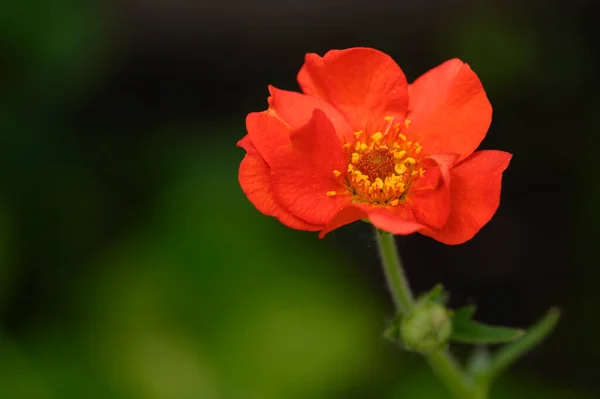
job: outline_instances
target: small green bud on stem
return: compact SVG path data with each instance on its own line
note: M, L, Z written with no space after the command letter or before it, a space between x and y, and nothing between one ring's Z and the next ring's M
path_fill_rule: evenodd
M402 318L400 325L400 335L402 342L407 350L409 350L426 354L445 348L448 340L452 332L452 322L451 317L447 309L441 304L432 300L428 297L422 297L415 305L408 315Z

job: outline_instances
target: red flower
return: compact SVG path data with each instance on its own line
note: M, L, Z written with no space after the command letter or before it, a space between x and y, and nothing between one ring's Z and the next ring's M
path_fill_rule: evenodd
M446 244L460 244L470 239L491 219L499 204L502 173L507 167L512 154L500 151L474 151L485 136L491 121L492 109L479 79L468 65L457 59L450 60L431 70L409 85L402 71L388 55L368 47L329 51L323 58L309 53L297 77L304 94L280 90L271 86L268 110L249 114L246 120L248 134L237 144L248 151L240 166L239 180L243 190L258 210L292 228L320 232L320 238L333 229L361 219L367 219L378 228L396 234L422 233Z

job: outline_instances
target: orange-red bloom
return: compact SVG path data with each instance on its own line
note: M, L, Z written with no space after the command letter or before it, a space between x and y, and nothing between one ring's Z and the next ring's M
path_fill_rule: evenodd
M297 78L304 94L271 88L267 111L250 113L246 120L248 134L237 144L248 151L240 166L239 180L243 190L258 210L277 219L291 228L320 232L320 238L331 230L360 219L367 219L378 228L396 234L422 233L446 244L460 244L470 239L491 219L499 204L502 174L509 164L511 154L500 151L474 151L485 136L491 121L492 109L479 79L468 65L457 59L452 59L429 71L409 85L402 71L388 55L368 47L329 51L324 57L308 53Z

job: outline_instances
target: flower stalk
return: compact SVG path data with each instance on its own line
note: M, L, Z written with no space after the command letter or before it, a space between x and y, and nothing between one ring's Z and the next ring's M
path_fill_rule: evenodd
M408 315L413 308L415 304L414 298L403 269L399 255L397 251L393 234L375 228L378 248L380 254L387 283L395 305L398 312L404 315ZM474 399L474 390L465 372L447 349L440 349L424 355L433 372L453 395L458 399Z
M378 247L387 283L397 311L406 315L412 309L414 302L414 298L402 266L400 262L400 258L395 244L394 235L378 229L376 229L376 234Z

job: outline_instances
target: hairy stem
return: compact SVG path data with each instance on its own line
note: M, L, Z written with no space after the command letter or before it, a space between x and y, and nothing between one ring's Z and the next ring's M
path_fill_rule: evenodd
M393 299L397 311L406 315L411 311L415 302L402 266L395 243L394 236L390 233L376 229L376 238L381 259L388 287ZM439 350L427 355L424 355L434 373L454 396L458 399L473 399L474 395L473 389L462 368L448 350Z

